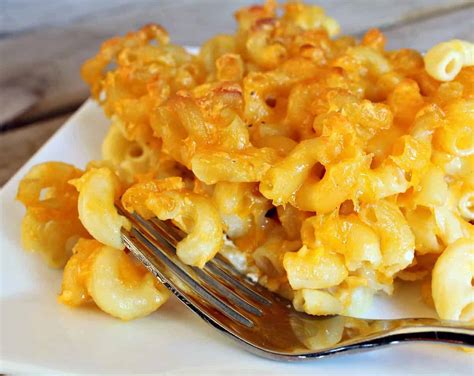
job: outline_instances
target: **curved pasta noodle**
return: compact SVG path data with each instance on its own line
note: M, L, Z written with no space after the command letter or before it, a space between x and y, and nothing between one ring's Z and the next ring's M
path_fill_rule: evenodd
M445 207L436 207L433 212L436 225L439 232L439 235L445 245L449 245L460 239L468 237L474 235L474 226L470 225L468 222L464 221L460 215L453 211L449 207L443 206Z
M208 153L196 153L192 159L192 170L199 180L207 184L213 184L219 181L240 182L256 182L261 180L264 175L274 162L278 159L278 155L275 150L268 148L257 149L255 148L249 148L241 151L231 153L223 151Z
M296 291L293 301L293 304L296 310L313 315L336 315L342 313L342 305L339 300L327 292L319 290L303 289Z
M435 253L439 253L443 251L444 245L440 238L440 233L435 220L435 217L432 211L426 207L420 206L414 210L410 210L406 212L405 216L415 237L415 247L418 254Z
M324 249L323 247L312 249L304 246L297 252L286 252L283 259L283 265L287 273L288 280L292 288L296 290L301 289L322 289L337 285L347 277L348 273L342 256Z
M368 282L366 279L359 276L349 276L343 283L332 290L333 296L338 299L342 306L342 314L349 316L358 316L362 314L370 307L375 291L370 287Z
M323 246L324 248L332 250L343 255L345 260L345 265L349 271L354 271L361 267L363 263L369 263L376 269L382 264L382 258L379 237L377 233L364 223L355 215L339 216L333 214L324 217L319 215L314 217L308 218L303 224L301 230L301 237L304 244L311 247Z
M437 129L433 140L436 146L457 157L468 157L474 155L474 111L472 110L474 107L474 99L466 99L464 100L457 100L446 108L446 117L444 126Z
M342 161L327 168L322 180L314 179L307 179L303 184L296 194L295 201L296 206L301 210L317 212L319 214L329 213L339 207L344 201L357 198L358 184L359 179L362 173L368 169L370 165L370 156L356 158Z
M463 192L461 194L458 203L458 208L461 216L465 219L469 221L473 221L474 219L474 190L472 187L471 189L467 189Z
M454 40L449 41L438 44L430 49L426 54L424 58L426 71L434 78L440 81L451 81L456 77L464 66L470 66L474 65L474 44L466 41L454 39Z
M67 305L74 306L85 304L92 301L103 311L122 320L128 320L145 316L156 310L167 300L170 295L169 291L157 281L155 277L140 264L124 252L102 244L94 240L80 239L74 250L74 254L65 267L62 291L59 297L59 301Z
M363 46L358 46L350 49L350 54L358 60L362 64L367 67L372 74L381 75L390 71L391 70L390 63L385 57L372 48Z
M317 152L320 142L318 139L310 139L302 142L295 147L286 158L275 165L264 175L260 185L260 190L264 196L273 201L274 205L280 205L289 202L292 196L301 186L308 176L311 168L318 160Z
M242 183L220 182L215 185L212 197L226 228L225 232L230 239L235 239L243 236L256 229L256 227L260 227L264 224L266 212L271 208L270 202L259 194L254 183Z
M122 196L121 201L125 209L131 212L136 212L145 219L153 218L154 214L146 205L147 199L153 194L157 194L169 190L181 190L185 188L185 185L181 177L169 177L171 178L159 179L149 179L135 184L126 190Z
M343 147L347 134L344 132L337 132L327 135L326 131L319 137L313 138L301 141L298 145L294 147L288 155L268 170L261 180L260 186L260 190L264 196L273 201L274 205L282 205L294 200L294 196L306 181L312 181L318 177L312 175L324 172L324 166L339 157L343 151ZM345 124L340 124L341 128L345 128Z
M430 166L426 173L421 177L417 191L413 196L413 204L426 207L433 207L442 206L448 200L449 190L448 184L445 180L445 173L439 168L434 166Z
M172 219L178 226L188 234L187 237L180 241L177 246L177 254L184 263L202 268L221 248L223 244L223 228L219 213L213 204L210 199L204 197L191 192L174 190L150 195L145 202L147 206L159 219L164 220Z
M236 54L227 53L222 55L216 59L215 63L217 72L216 73L218 81L238 81L242 79L244 72L244 64L242 59L240 55Z
M72 247L77 239L82 236L87 237L88 235L78 218L77 200L78 196L77 191L68 182L72 179L80 177L84 172L68 164L59 162L46 162L33 167L20 182L16 198L26 207L26 213L22 221L22 244L25 249L32 252L38 252L51 267L62 267L70 256Z
M358 188L359 192L359 200L365 202L372 202L407 191L411 184L407 181L405 171L394 163L390 161L386 160L381 165L375 168L366 170L362 174L358 176L360 183Z
M346 318L342 316L336 316L332 317L318 319L315 323L315 320L297 318L299 319L293 321L290 317L290 323L296 336L306 345L308 349L317 350L334 345L340 342L344 332Z
M130 141L125 138L117 124L112 124L102 144L102 159L111 161L116 166L122 170L124 170L128 181L132 181L134 174L147 171L147 157L143 149L136 141Z
M471 237L458 240L446 248L437 261L433 270L432 283L432 287L433 299L438 313L441 319L450 320L461 320L474 321L474 288L471 282L474 276L474 238Z
M330 36L335 36L340 32L340 28L336 20L326 15L324 11L321 7L299 3L289 3L285 5L286 12L285 17L293 22L297 25L305 30L308 30L316 28L324 28Z
M105 244L118 249L124 249L124 245L121 239L121 228L130 229L131 225L126 218L118 214L114 204L120 193L121 188L120 183L116 175L109 168L104 167L96 169L94 168L86 172L82 177L71 182L79 191L78 205L79 217L83 225L94 238Z
M380 238L381 251L383 262L383 267L387 275L392 276L397 272L407 267L413 261L415 246L415 238L406 220L397 205L381 199L377 204L369 204L362 206L360 214L362 220L377 231Z
M216 62L219 58L227 54L236 53L236 44L234 38L230 35L225 35L221 34L213 37L204 43L201 47L199 54L199 58L203 63L207 71L213 72L217 69Z

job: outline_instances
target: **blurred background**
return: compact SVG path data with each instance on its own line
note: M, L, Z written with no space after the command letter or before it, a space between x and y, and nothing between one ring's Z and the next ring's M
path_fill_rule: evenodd
M0 187L37 150L88 96L86 86L80 81L79 70L82 62L94 54L105 39L135 29L149 22L159 23L167 29L173 42L190 46L199 45L215 33L231 33L235 26L233 12L240 7L258 2L256 0L49 0L0 0ZM423 51L441 41L454 38L474 40L474 0L315 0L309 2L325 7L327 13L339 21L343 33L361 36L368 28L377 27L383 30L388 39L388 48L408 47Z

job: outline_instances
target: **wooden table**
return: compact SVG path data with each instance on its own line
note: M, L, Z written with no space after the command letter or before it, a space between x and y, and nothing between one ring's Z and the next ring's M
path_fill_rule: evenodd
M233 11L243 5L252 3L257 0L199 0L135 0L51 0L47 1L29 0L0 0L0 187L38 149L88 96L87 88L80 80L79 69L82 62L95 53L102 41L114 35L121 34L150 22L160 23L168 30L174 42L186 45L198 45L214 34L220 32L232 32L235 24L232 17ZM406 47L425 50L438 42L453 38L474 40L474 0L320 0L316 2L325 8L328 14L339 20L344 33L359 36L370 27L380 27L389 39L388 48Z

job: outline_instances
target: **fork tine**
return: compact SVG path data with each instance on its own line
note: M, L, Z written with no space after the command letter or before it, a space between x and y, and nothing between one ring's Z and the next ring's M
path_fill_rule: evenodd
M253 290L248 287L238 279L233 277L227 273L214 262L211 261L206 264L205 269L216 278L219 278L222 282L239 289L243 293L257 302L264 305L269 306L273 303L270 300L257 292Z
M314 359L347 351L373 348L377 346L406 341L423 340L472 345L472 329L462 324L458 329L453 323L422 319L382 320L368 320L337 316L331 320L339 319L344 326L340 343L328 344L323 337L320 343L312 344L316 333L331 330L332 322L326 324L323 319L295 311L289 303L269 292L267 296L272 306L259 305L260 313L246 309L228 297L228 291L225 279L216 276L219 272L234 274L238 273L226 259L218 256L216 262L202 270L186 265L180 261L176 253L176 239L172 239L165 223L159 232L154 225L137 216L133 216L124 212L133 224L131 231L122 230L122 239L134 255L155 275L184 303L194 312L211 325L237 340L250 351L268 358L289 360ZM355 321L362 324L364 328L376 324L370 333L361 333L352 330ZM420 326L419 321L425 325Z
M217 254L214 258L206 263L205 269L216 278L221 278L222 282L239 289L244 294L259 303L270 306L276 297L258 284L250 280L239 272L221 255ZM152 218L149 222L144 221L147 225L150 221L163 238L169 242L172 246L176 247L177 243L187 235L179 229L156 218ZM140 220L136 214L132 214L139 220Z
M281 301L281 298L277 295L271 292L258 283L251 280L236 269L224 256L218 254L212 259L207 263L217 267L221 269L224 274L230 279L245 286L255 294L260 296L261 298L265 299L267 305L273 304L277 301Z
M184 283L195 293L202 299L209 304L213 306L226 316L235 321L250 328L254 326L254 322L236 309L228 304L208 288L197 282L198 278L193 278L188 272L191 268L183 264L177 260L177 256L172 256L174 249L168 244L164 242L160 242L160 247L158 247L148 234L139 232L135 227L129 232L123 231L122 236L128 246L133 247L132 251L140 253L140 248L135 246L130 234L139 241L141 245L145 247L153 253L165 267L172 271L175 276L183 283ZM165 279L172 288L173 286L168 279ZM140 257L142 262L147 257Z
M195 274L199 277L201 281L206 282L210 288L214 291L214 293L231 302L237 305L241 308L250 313L260 316L262 312L259 308L252 304L242 292L246 292L241 290L235 290L236 284L227 283L226 279L218 275L214 275L211 269L204 269L204 271L198 268L186 266L187 268L191 268ZM156 230L161 237L164 237L168 234L163 230L168 228L166 227L158 226L160 221L146 221L137 214L133 215L134 220L142 226L151 237L156 237ZM175 250L176 241L169 239L163 239ZM260 302L264 297L259 298L256 293L249 296L252 297L257 296L256 302ZM268 305L268 300L265 300L265 304ZM155 228L156 225L159 228Z
M178 228L174 226L170 226L164 221L162 221L157 218L153 218L149 221L152 223L158 228L163 231L166 237L166 240L170 242L174 245L175 245L182 239L186 236L186 234Z
M218 253L214 258L206 263L205 270L232 291L236 288L243 294L257 302L268 306L272 304L273 296L269 296L270 293L259 285L250 281L238 271ZM175 248L177 244L186 234L174 226L168 225L167 223L156 218L146 221L133 212L132 216L147 228L151 222L155 230L171 245ZM233 272L229 273L230 269Z
M211 286L219 293L227 299L233 303L237 305L248 312L258 316L262 315L262 310L257 307L253 305L238 293L228 286L226 284L222 279L209 274L206 270L202 270L197 268L193 268L196 274L198 274L200 278L207 282Z

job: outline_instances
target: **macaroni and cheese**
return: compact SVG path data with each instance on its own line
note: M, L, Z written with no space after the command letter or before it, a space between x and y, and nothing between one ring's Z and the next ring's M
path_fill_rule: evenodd
M35 166L19 184L18 199L28 208L21 229L25 249L42 254L51 266L65 268L60 302L71 306L92 303L113 316L127 320L147 315L161 306L170 293L128 253L119 235L122 228L129 229L130 222L118 213L113 203L120 199L125 209L147 218L170 220L188 235L177 246L177 254L184 263L201 268L219 252L239 260L239 269L252 274L265 287L293 301L295 309L314 315L361 315L370 305L375 293L392 294L396 280L423 280L420 294L442 319L474 321L474 90L474 44L457 39L434 46L424 57L413 49L385 50L385 37L378 29L370 29L361 40L339 34L339 25L319 7L291 1L280 8L274 0L237 11L237 31L231 35L218 35L205 42L196 56L171 43L165 29L155 24L105 42L96 55L84 63L81 74L112 124L102 146L102 160L90 162L84 171L58 161Z

